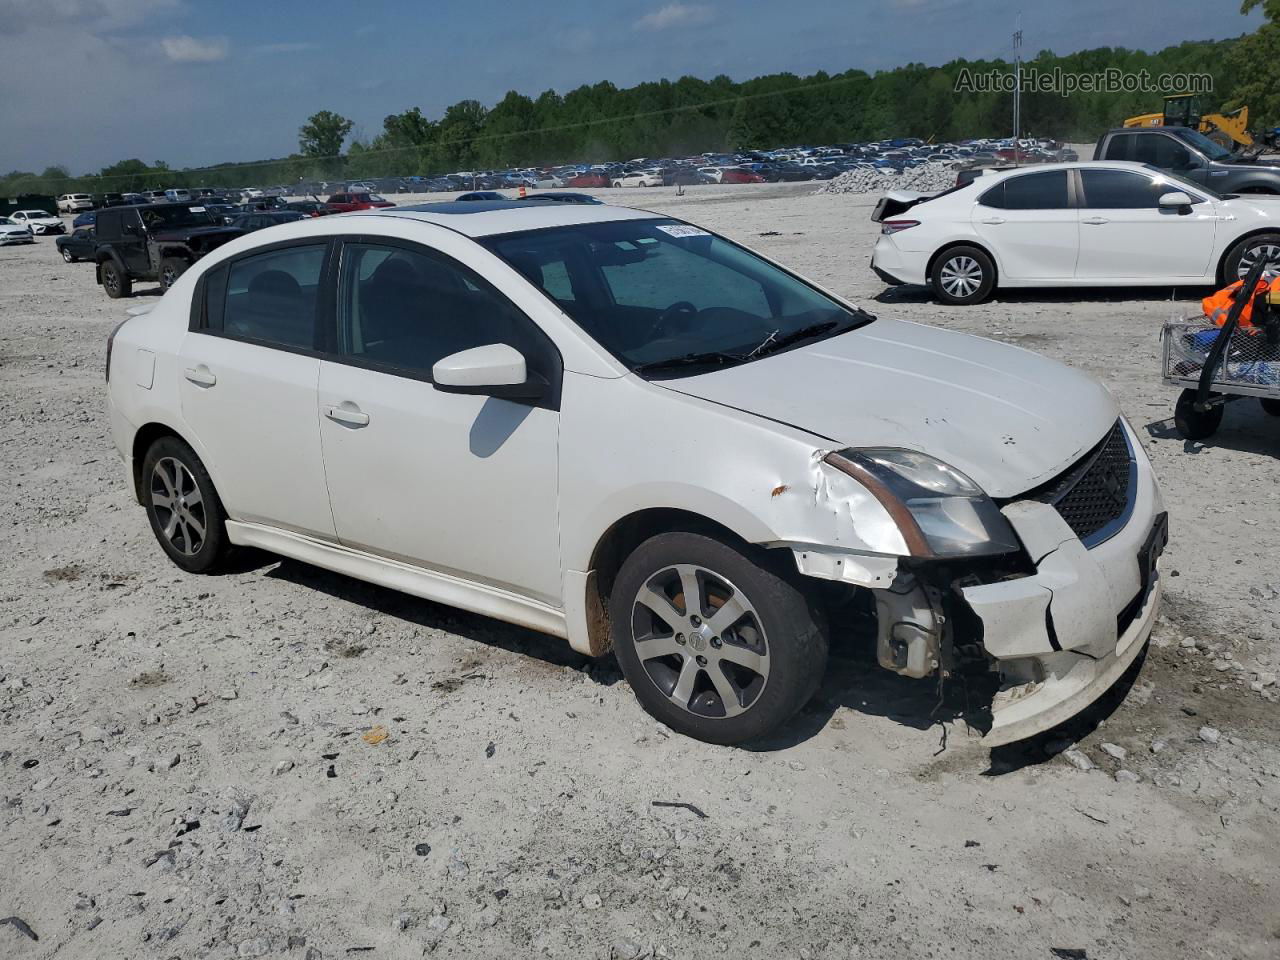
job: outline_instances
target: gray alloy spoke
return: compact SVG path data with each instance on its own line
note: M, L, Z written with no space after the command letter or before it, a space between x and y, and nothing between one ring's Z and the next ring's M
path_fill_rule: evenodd
M722 703L726 717L732 716L742 712L743 708L740 702L738 693L725 675L718 663L713 663L708 668L706 672Z
M646 586L642 588L636 599L636 603L644 607L660 619L675 633L679 632L685 628L685 620L667 597Z
M670 695L672 700L681 706L687 708L694 689L697 676L700 670L692 656L685 657L677 682Z
M636 646L637 652L641 660L647 660L657 657L676 655L687 655L687 649L677 642L675 635L653 637L637 642Z
M712 632L718 635L726 632L746 614L747 608L736 593L722 605L707 622Z
M182 514L185 525L192 529L196 537L202 542L205 530L203 523L199 520L188 510L184 510Z
M701 615L702 611L701 592L694 567L680 566L679 571L684 601L684 609L688 616Z
M159 494L153 492L151 498L153 504L159 508L169 510L173 509L174 498L166 494Z
M172 542L179 528L181 519L177 511L172 511L163 529L163 533L167 540Z
M192 490L184 495L185 505L188 511L195 507L202 505L202 496L198 487L193 485Z
M206 529L205 520L191 511L194 506L203 514L202 498L194 477L186 466L175 458L163 458L154 466L151 487L151 505L164 538L176 549L188 556L197 554L203 545Z
M718 659L742 666L754 672L763 676L767 670L766 657L744 647L726 642L716 653Z

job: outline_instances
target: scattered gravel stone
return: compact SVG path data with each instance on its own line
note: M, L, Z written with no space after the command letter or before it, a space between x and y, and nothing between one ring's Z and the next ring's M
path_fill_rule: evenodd
M1213 744L1218 744L1220 737L1220 731L1214 727L1208 726L1202 726L1198 732L1199 738L1206 743Z
M1063 752L1061 756L1078 769L1082 771L1089 771L1095 768L1095 764L1086 754L1079 750L1075 749L1071 749Z
M1155 739L1150 746L1150 751L1153 753L1159 753L1167 748L1167 742L1161 739Z
M924 192L940 191L955 186L956 172L953 164L945 162L929 162L898 172L891 168L861 168L848 171L823 184L816 192L822 194L861 194L882 192L892 190L914 190Z
M1101 744L1102 751L1117 760L1122 761L1127 757L1127 749L1113 743L1105 742Z
M265 937L255 937L241 942L238 947L237 952L240 957L250 958L254 958L266 956L271 950L271 945L269 940Z
M1141 778L1137 773L1126 769L1121 769L1116 772L1114 777L1116 781L1134 783L1139 782Z
M597 893L591 893L586 895L582 899L582 906L588 910L595 910L600 908L603 904L602 898Z

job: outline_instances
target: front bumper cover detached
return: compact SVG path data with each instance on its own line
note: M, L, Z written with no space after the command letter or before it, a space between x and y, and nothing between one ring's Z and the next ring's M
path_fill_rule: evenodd
M1129 520L1113 537L1087 550L1051 505L1023 500L1002 509L1035 561L1035 575L962 589L963 596L983 625L983 648L994 659L1006 682L992 704L993 724L983 740L984 745L997 746L1036 735L1070 718L1101 697L1125 672L1144 649L1158 613L1162 591L1159 562L1168 537L1168 524L1150 468L1144 462L1138 471L1136 496Z

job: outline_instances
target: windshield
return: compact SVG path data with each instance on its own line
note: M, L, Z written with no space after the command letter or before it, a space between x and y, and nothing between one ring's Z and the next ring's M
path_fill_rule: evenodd
M149 207L138 210L144 223L149 230L210 226L216 223L212 216L202 207Z
M645 219L578 225L492 237L485 244L536 285L588 333L632 369L669 376L696 373L701 366L748 362L778 349L847 331L875 319L863 311L848 309L797 278L736 245L699 228L671 220Z
M1234 156L1230 151L1212 141L1197 131L1187 128L1175 128L1171 131L1178 137L1204 154L1209 160L1217 162L1230 162Z
M1144 167L1156 175L1157 182L1169 182L1171 187L1175 184L1190 191L1192 196L1203 195L1215 200L1227 199L1224 195L1220 194L1204 185L1150 164L1144 164Z

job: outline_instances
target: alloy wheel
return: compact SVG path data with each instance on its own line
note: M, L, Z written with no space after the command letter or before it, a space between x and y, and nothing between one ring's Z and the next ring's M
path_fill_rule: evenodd
M103 270L103 277L102 275L103 284L109 293L116 293L119 289L119 278L114 268L108 268Z
M1243 279L1260 258L1264 256L1273 263L1274 268L1264 268L1264 272L1275 274L1280 272L1280 245L1269 243L1263 243L1247 248L1240 257L1237 269L1238 278Z
M207 515L200 490L190 469L176 458L167 457L157 461L152 473L150 491L152 508L162 535L179 553L192 557L199 552L205 541Z
M944 290L951 296L958 298L968 297L975 293L982 284L983 272L979 263L971 257L962 255L948 260L943 266L940 272L940 282Z
M700 717L727 718L743 713L757 700L767 683L770 665L767 639L758 613L748 598L724 577L699 565L677 564L659 571L640 588L632 604L632 632L636 654L650 680L675 705Z

